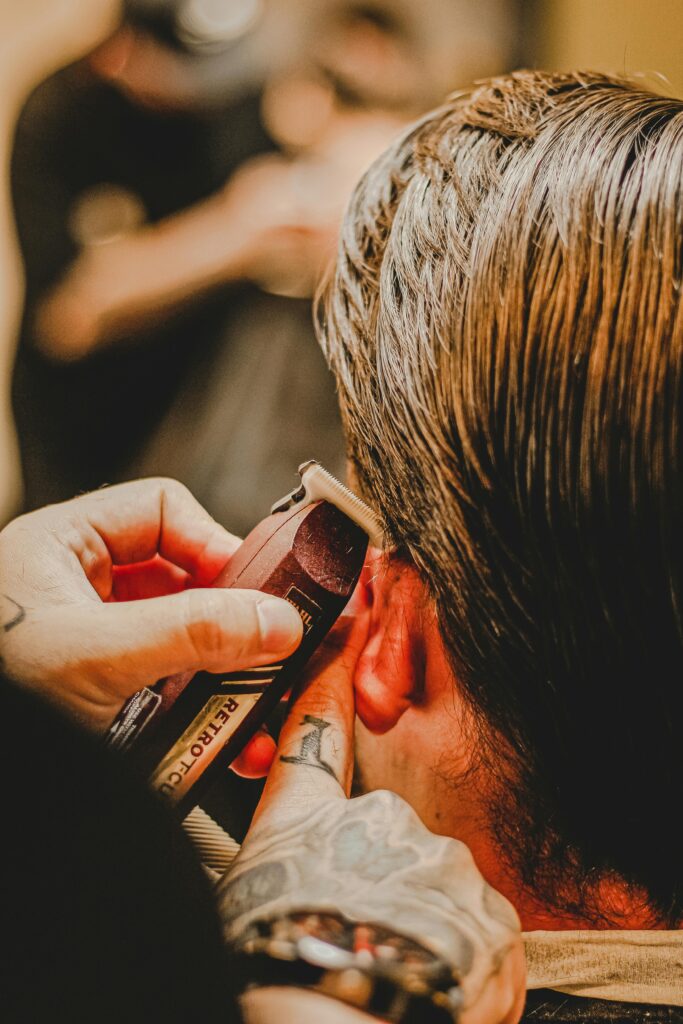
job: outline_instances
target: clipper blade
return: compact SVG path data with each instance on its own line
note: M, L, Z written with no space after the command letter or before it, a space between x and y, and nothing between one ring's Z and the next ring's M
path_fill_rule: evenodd
M383 526L377 514L346 486L313 459L300 465L301 486L272 506L271 513L283 511L300 502L307 504L323 500L332 503L368 534L372 546L382 549L385 543Z

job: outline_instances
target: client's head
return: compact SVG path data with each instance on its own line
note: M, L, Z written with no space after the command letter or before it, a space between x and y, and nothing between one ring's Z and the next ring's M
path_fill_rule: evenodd
M355 483L385 518L396 552L376 588L372 632L356 679L360 715L369 729L360 739L368 784L392 786L411 798L432 828L482 839L481 858L501 865L548 905L568 914L617 921L634 906L604 899L605 884L642 898L644 919L678 923L683 916L683 850L678 822L683 770L683 103L600 75L517 73L458 96L420 122L374 165L357 188L343 230L338 263L325 300L321 336L337 379Z

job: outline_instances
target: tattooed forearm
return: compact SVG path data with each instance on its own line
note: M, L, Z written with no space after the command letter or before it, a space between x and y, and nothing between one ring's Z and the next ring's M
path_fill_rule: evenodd
M8 614L3 610L0 616L0 627L4 633L7 633L22 623L26 617L26 609L20 604L8 595L2 594L3 601L9 604Z
M330 725L328 721L306 714L302 720L301 725L312 725L313 729L302 738L299 754L289 756L281 756L280 761L287 763L310 766L324 771L336 779L335 772L329 763L322 758L321 750L323 733Z

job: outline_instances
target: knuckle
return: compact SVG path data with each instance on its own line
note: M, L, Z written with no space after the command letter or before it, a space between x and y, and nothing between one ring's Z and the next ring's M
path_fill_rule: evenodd
M297 711L323 719L338 719L343 712L337 696L332 689L325 689L319 684L315 690L311 688L303 692L297 699Z
M366 802L368 812L391 821L396 821L408 813L413 816L414 812L402 797L392 791L380 789L367 794L361 798Z
M198 591L187 591L185 595L185 630L198 663L210 661L225 648L226 640L226 618L224 608L220 606L214 593Z
M196 505L196 500L187 486L175 478L165 477L156 478L155 485L159 490L161 494L163 503L170 508L192 505Z
M154 485L165 492L168 497L184 499L191 496L191 493L185 484L174 478L170 477L158 477L153 480Z
M186 631L196 657L203 664L217 665L221 658L224 662L227 654L231 661L237 662L245 656L253 646L254 634L258 635L258 626L255 612L251 620L246 606L241 607L231 594L224 591L195 590L186 592Z
M7 543L17 543L29 538L34 534L44 529L46 524L50 523L51 505L41 509L26 513L16 517L3 527L0 536Z

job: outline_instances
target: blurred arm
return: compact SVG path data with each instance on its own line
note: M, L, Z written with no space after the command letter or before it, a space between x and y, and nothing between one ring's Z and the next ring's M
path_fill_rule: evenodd
M146 322L162 319L184 302L219 284L248 280L283 295L310 296L334 250L340 218L356 179L396 131L397 123L385 117L370 115L335 123L333 142L294 160L276 154L249 160L217 194L155 225L148 226L106 244L85 248L61 281L43 301L36 321L36 340L43 350L59 360L80 359L98 345L131 332Z
M120 17L120 0L15 0L0 0L0 504L0 526L16 511L20 494L20 474L16 440L10 401L11 376L23 296L23 279L11 205L9 167L15 124L22 106L32 89L56 68L78 58L96 45L114 30Z
M103 245L85 248L64 277L42 304L36 322L37 339L42 348L57 358L78 359L102 342L180 305L189 298L221 282L229 282L242 276L245 251L245 230L238 218L231 217L221 193L157 224L147 226Z

